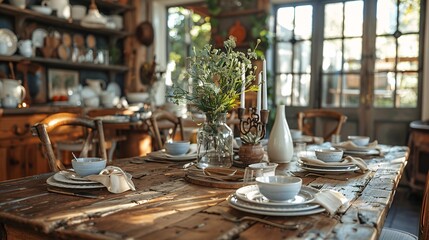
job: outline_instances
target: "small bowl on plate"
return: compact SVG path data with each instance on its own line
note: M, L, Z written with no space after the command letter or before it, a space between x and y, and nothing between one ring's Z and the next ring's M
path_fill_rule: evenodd
M166 142L164 145L165 149L167 154L174 155L181 155L185 154L189 151L190 147L190 141L174 141L172 142Z
M367 136L348 136L348 140L352 141L352 142L358 146L365 146L369 144L369 142L370 138Z
M278 176L267 176L257 177L256 180L260 193L268 199L272 201L279 201L277 202L287 201L295 198L295 197L299 192L301 188L302 184L302 179L298 177L286 176L282 176L276 175Z
M80 158L72 159L72 166L74 170L79 176L84 177L90 175L98 175L106 166L106 160L101 158L91 157L84 157Z
M317 158L317 159L321 160L325 162L339 162L342 160L343 154L343 150L335 149L317 149L316 151L315 149L315 154Z

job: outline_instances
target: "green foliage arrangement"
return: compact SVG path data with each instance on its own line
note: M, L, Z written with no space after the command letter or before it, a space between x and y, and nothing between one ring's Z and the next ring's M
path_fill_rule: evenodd
M253 66L251 60L257 58L255 51L260 41L258 41L254 49L248 49L247 53L235 51L236 43L234 38L230 37L224 44L225 51L218 49L212 48L212 45L207 44L200 50L194 49L194 55L188 61L187 73L192 79L192 86L189 90L174 86L173 94L170 96L174 103L179 104L185 102L193 105L198 109L210 117L216 118L219 114L228 112L239 104L240 97L242 90L242 83L245 84L245 91L258 91L258 86L253 84L255 77L256 66ZM243 68L246 72L245 82L243 83L242 76Z

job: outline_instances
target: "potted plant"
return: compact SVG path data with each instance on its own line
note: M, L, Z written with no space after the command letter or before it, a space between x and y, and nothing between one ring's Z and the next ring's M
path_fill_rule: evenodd
M184 101L205 114L206 120L199 130L197 135L198 155L198 163L201 168L212 166L219 167L231 167L233 156L232 148L233 135L231 130L226 124L226 114L240 104L240 96L243 91L256 91L259 87L253 84L255 77L255 68L252 64L252 59L256 59L255 49L249 50L245 53L239 51L235 51L236 43L234 38L232 36L224 42L224 51L214 48L210 45L206 45L200 50L194 50L194 56L188 59L187 75L192 79L191 88L185 89L173 86L173 92L170 97L174 103L179 104L184 102Z
M263 147L261 143L261 139L260 134L256 133L249 132L247 133L242 135L241 138L242 145L240 146L238 154L241 162L246 165L257 163L261 162L264 156L264 151Z

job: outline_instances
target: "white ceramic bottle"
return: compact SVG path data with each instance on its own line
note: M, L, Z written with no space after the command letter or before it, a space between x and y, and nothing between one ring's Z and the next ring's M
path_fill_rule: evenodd
M268 144L268 156L270 162L283 163L287 163L291 161L293 156L293 143L289 127L286 120L285 111L285 105L278 105L277 107L275 121L272 129L271 130L269 139Z

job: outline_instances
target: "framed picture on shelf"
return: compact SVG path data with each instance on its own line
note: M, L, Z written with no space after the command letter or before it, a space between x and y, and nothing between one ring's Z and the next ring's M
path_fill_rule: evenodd
M49 100L54 101L66 101L68 98L68 92L77 88L79 84L79 73L78 71L58 69L48 69L48 94Z

